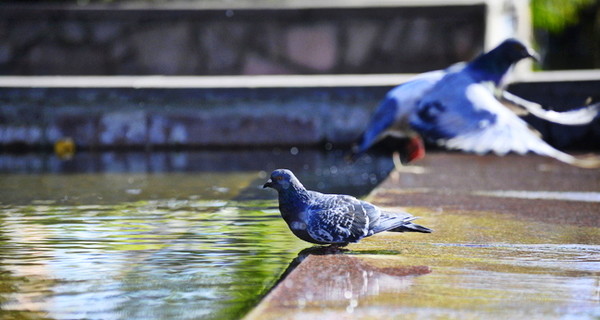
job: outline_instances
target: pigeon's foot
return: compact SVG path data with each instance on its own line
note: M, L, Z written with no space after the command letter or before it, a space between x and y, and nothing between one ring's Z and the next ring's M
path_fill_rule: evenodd
M342 253L349 250L344 248L345 247L349 244L347 243L343 243L341 244L330 244L329 246L323 247L323 253L326 254L335 254Z
M400 153L398 152L393 152L392 157L392 158L396 171L400 171L403 166L404 166L401 160Z
M425 150L424 143L421 137L417 136L414 136L410 138L407 146L406 149L408 153L407 163L408 163L419 160L425 157Z

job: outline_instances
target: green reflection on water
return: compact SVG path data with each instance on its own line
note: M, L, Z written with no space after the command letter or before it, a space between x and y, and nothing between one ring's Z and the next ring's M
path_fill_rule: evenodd
M42 206L46 204L55 205L59 204L73 205L108 204L113 205L117 203L142 201L150 199L230 199L239 194L241 190L248 188L250 183L259 177L256 172L246 173L216 173L205 172L201 173L100 173L91 174L85 173L61 174L0 174L0 204L28 204L33 203Z
M87 318L118 319L236 319L248 311L273 284L300 248L307 246L292 236L278 214L275 201L187 200L151 200L109 205L5 205L0 208L0 318L35 319L47 317L60 319Z

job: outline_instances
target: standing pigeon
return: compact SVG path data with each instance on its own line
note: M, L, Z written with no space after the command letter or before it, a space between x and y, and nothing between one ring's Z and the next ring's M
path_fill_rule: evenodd
M289 169L279 169L272 172L270 179L264 184L263 188L269 187L278 191L279 207L282 217L286 222L293 233L299 238L305 241L318 244L330 244L340 246L344 246L351 242L357 242L361 239L383 231L404 232L418 232L429 233L433 230L410 222L417 218L405 212L393 213L383 212L376 206L348 195L326 194L307 190Z
M391 90L375 112L368 126L353 151L355 156L364 152L382 138L389 135L409 139L413 149L407 160L414 160L424 155L421 137L445 147L480 154L491 152L502 155L512 152L523 154L530 152L555 158L566 163L583 167L599 167L600 163L598 159L579 159L555 149L540 138L538 133L533 130L520 118L497 100L492 89L499 86L504 76L513 64L527 57L536 57L535 53L516 39L508 39L492 50L467 63L456 64L446 69L421 74L414 79ZM542 110L538 105L505 92L502 99L525 109L536 116L556 123L579 125L592 121L598 113L600 104L562 113Z

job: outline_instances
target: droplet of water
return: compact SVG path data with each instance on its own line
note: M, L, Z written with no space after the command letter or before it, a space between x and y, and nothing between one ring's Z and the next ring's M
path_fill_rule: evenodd
M348 290L344 291L344 298L347 299L351 299L352 297L352 291Z
M127 189L126 192L128 194L134 195L138 195L141 194L142 190L140 189Z
M306 302L308 302L304 299L300 298L301 299L298 299L297 303L299 308L304 308L306 306Z
M225 193L229 191L229 188L216 186L213 186L212 189L213 190L220 193Z

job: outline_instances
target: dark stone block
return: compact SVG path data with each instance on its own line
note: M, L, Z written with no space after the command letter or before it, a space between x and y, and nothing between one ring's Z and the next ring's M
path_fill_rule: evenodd
M119 5L95 4L91 7L28 3L24 4L0 4L0 33L7 33L8 44L14 53L0 51L0 61L10 62L0 66L0 73L16 75L145 75L150 74L175 75L304 74L401 73L426 71L444 67L455 62L472 58L483 45L486 5L427 6L419 7L312 8L242 9L215 10L210 9L172 10L167 6L161 9L120 9Z

